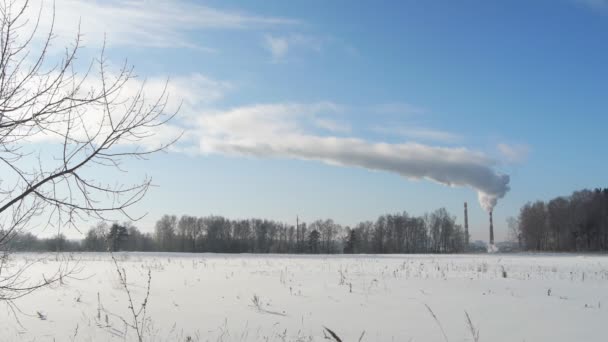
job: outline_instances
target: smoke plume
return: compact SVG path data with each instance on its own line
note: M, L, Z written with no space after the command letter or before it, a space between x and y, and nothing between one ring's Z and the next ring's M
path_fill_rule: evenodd
M437 147L413 143L396 144L376 142L341 135L345 130L333 129L327 130L327 127L338 128L339 124L327 125L328 118L323 117L324 127L314 127L322 113L336 111L335 105L324 103L312 105L287 104L261 105L238 108L223 112L207 113L199 118L200 136L200 148L203 153L217 153L235 155L245 155L258 157L289 158L320 161L329 164L392 172L410 179L426 179L450 186L462 186L469 187L477 191L480 205L487 211L492 210L496 204L509 190L509 177L494 170L495 161L480 153L463 148Z

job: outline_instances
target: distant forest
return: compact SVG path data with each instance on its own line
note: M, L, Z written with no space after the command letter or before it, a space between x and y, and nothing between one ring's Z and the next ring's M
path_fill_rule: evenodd
M15 233L7 247L15 251L139 251L243 253L304 253L308 254L359 253L456 253L479 250L480 246L470 244L462 226L456 223L456 218L443 208L422 216L411 216L406 213L381 215L376 221L361 222L353 227L339 225L330 219L291 225L270 220L258 219L232 220L219 216L195 217L166 215L156 222L153 233L144 233L131 223L100 223L88 231L81 241L68 240L62 235L51 238L41 239L30 233ZM510 240L520 247L514 250L570 252L608 252L608 189L580 190L566 197L558 197L546 202L538 201L524 205L521 209L518 218L508 218Z
M406 213L380 216L375 222L362 222L353 227L344 227L331 220L318 220L309 224L301 223L290 225L274 221L258 219L232 220L219 216L198 217L166 215L156 222L154 233L142 233L135 225L114 223L110 225L101 223L89 230L82 241L67 241L63 235L48 239L39 239L31 233L18 234L11 239L10 248L14 251L142 251L189 252L254 253L306 253L310 254L323 253L327 254L338 253L455 253L464 252L467 239L462 227L456 223L456 217L449 214L447 210L442 208L421 217L411 216Z
M514 228L514 234L523 249L530 251L578 251L601 252L608 251L608 189L587 190L577 191L566 197L557 197L547 202L539 201L528 203L522 207L518 218L511 221L509 225Z

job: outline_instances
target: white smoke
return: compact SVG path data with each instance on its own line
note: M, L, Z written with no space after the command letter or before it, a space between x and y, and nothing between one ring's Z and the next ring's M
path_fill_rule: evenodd
M467 186L477 191L480 204L485 210L490 211L509 189L509 177L494 170L495 162L483 154L463 148L436 147L414 143L395 144L369 141L364 139L335 135L349 130L339 130L339 122L335 122L331 125L332 129L327 129L328 125L314 126L316 122L328 122L327 113L339 112L339 107L330 103L320 103L315 105L283 104L259 105L235 108L231 110L204 114L198 118L200 143L200 148L203 153L215 153L261 157L290 158L321 161L330 164L393 172L410 179L426 179L450 186Z
M496 174L503 179L499 182L502 182L502 187L504 190L494 193L487 193L482 191L478 191L478 200L482 208L487 212L491 212L496 205L498 200L504 197L507 191L510 189L508 185L509 181L509 175L500 175Z

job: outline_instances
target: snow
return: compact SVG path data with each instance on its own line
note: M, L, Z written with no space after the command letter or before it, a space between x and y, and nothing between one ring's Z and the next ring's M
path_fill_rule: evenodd
M216 341L324 341L323 326L328 327L347 341L374 341L444 341L442 328L450 341L474 341L466 321L465 310L470 316L474 327L479 330L480 341L605 341L605 325L608 320L608 257L599 255L587 256L539 254L501 255L407 255L307 256L145 253L118 253L117 257L126 274L137 307L145 294L148 268L152 271L151 291L148 313L151 320L145 336L147 341ZM0 314L0 341L124 341L125 326L118 316L128 319L128 303L109 253L83 253L67 255L14 254L12 263L16 264L37 258L46 257L27 271L32 275L49 274L55 271L65 257L82 267L75 279L65 280L63 285L44 288L15 302L23 313L17 314L21 327L4 304ZM102 308L109 312L107 325L104 311L98 316L98 293ZM135 335L130 330L125 339L134 341Z
M490 244L489 246L488 244L487 252L490 253L498 253L499 251L498 247L494 244Z

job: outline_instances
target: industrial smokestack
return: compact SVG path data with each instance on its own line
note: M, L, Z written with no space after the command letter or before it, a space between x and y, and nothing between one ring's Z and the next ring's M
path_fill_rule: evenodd
M465 239L465 247L468 249L470 241L469 229L468 224L468 215L467 202L465 202L464 205L464 219Z
M491 211L489 212L490 228L490 246L493 246L494 244L494 239L493 222L493 211Z
M299 221L299 217L297 214L296 219L296 250L300 251L299 250L300 242L300 230Z

